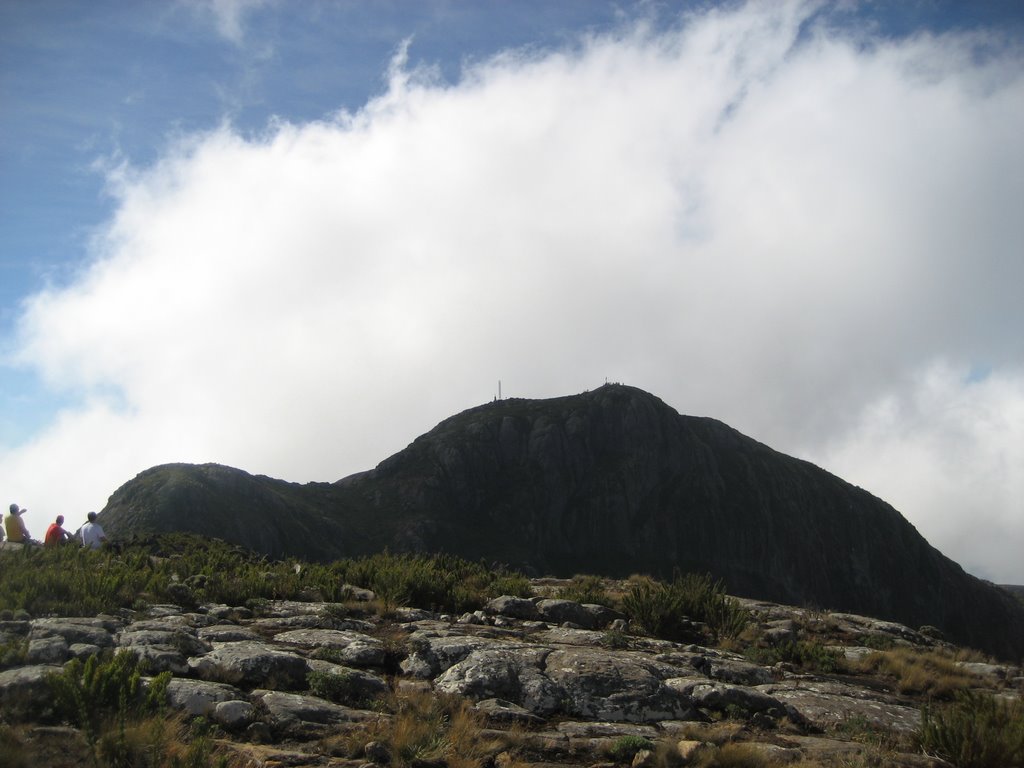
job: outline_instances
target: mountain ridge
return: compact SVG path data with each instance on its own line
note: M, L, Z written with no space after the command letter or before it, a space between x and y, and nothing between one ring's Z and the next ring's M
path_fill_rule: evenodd
M506 399L480 405L449 417L373 469L330 483L293 484L216 465L167 465L148 470L116 491L101 516L115 536L140 531L187 530L231 541L275 557L293 555L322 560L382 551L440 551L509 564L531 573L625 575L636 571L665 576L676 570L712 573L735 595L863 613L916 626L931 624L963 643L1004 655L1024 655L1024 610L1012 596L972 576L935 549L890 504L806 461L787 456L710 417L682 416L651 394L621 385L607 385L593 391L546 400Z

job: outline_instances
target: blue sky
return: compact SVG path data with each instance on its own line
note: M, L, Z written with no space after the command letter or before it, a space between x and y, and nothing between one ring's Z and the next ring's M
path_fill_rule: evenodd
M715 416L781 450L808 458L891 501L938 547L981 576L1023 584L1024 510L1024 354L1019 337L1021 147L1022 7L1018 2L767 3L443 2L40 2L0 3L0 487L29 510L32 531L59 512L75 521L137 472L162 461L216 461L297 481L330 480L372 466L449 414L489 399L501 377L507 394L541 398L581 391L609 378L645 387L682 412Z

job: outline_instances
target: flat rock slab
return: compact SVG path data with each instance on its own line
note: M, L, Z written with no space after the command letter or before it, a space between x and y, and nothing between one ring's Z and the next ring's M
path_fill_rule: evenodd
M114 643L113 632L120 628L119 624L103 619L41 619L33 621L29 637L33 639L57 636L62 636L69 645L76 643L85 643L105 647L112 647Z
M208 616L200 614L173 614L152 618L140 619L131 623L125 630L133 632L150 630L159 631L173 631L185 628L192 629L197 621L202 625L206 625L212 622Z
M69 644L61 635L36 638L29 641L26 657L26 661L30 664L47 664L60 665L69 657Z
M524 620L539 620L541 616L534 601L529 599L506 595L502 595L491 600L483 607L486 613L492 615L501 615Z
M314 696L274 691L254 691L254 697L263 704L270 716L273 725L286 726L301 722L328 725L349 722L358 722L378 718L379 714L362 710L351 709Z
M0 672L0 710L9 715L20 717L45 715L52 707L53 699L51 689L47 681L48 676L62 673L62 667L54 665L30 665L7 670Z
M558 723L555 727L558 732L573 738L610 738L614 739L626 736L645 738L654 741L659 739L662 735L658 728L652 725L636 724L617 722L590 722L567 721Z
M660 720L689 719L697 715L688 698L663 683L675 670L644 655L627 652L616 653L592 648L556 649L546 657L545 675L566 693L562 710L572 716L604 721L655 722Z
M471 652L466 658L450 667L434 680L437 691L465 696L476 700L499 699L510 701L539 716L546 716L558 710L564 698L565 691L540 672L549 650L535 647L500 647L496 645Z
M536 603L536 609L543 620L558 624L569 623L584 629L598 629L598 617L594 612L589 611L580 604L574 601L559 599L542 599Z
M898 703L885 694L868 692L864 689L836 682L793 681L769 686L758 686L759 690L796 709L807 721L820 728L834 727L850 720L865 722L871 725L906 733L914 732L919 728L921 721L919 710Z
M197 635L201 640L212 643L251 641L259 642L263 639L259 634L249 629L237 625L217 624L201 628L197 631Z
M260 643L250 642L216 644L212 651L204 656L190 659L188 663L193 674L202 679L246 687L297 689L305 689L307 666L306 661L301 656Z
M166 646L144 645L130 646L126 650L136 655L139 659L144 661L150 673L158 673L168 671L175 675L180 676L189 675L190 667L186 657L174 649Z
M168 684L168 701L173 708L183 710L192 716L206 716L213 712L218 703L247 699L246 695L236 688L230 685L199 680L173 678Z
M605 637L605 633L600 631L567 627L551 627L533 634L532 639L536 642L554 645L593 646L600 647Z
M211 644L199 639L192 631L179 627L167 629L139 629L132 627L116 635L115 641L119 647L155 646L173 649L186 656L200 655L211 650Z
M327 629L297 629L274 635L274 642L306 648L329 649L339 662L356 666L382 666L386 658L386 652L382 642L363 634L347 631Z
M211 718L220 725L229 730L240 730L252 723L256 715L255 707L247 701L241 700L231 700L217 703L214 707Z
M694 704L701 708L727 713L731 710L742 711L748 718L759 713L764 713L774 718L788 717L795 722L800 722L803 718L795 706L756 689L716 681L688 686L686 693Z
M521 642L504 640L429 630L416 630L409 638L410 653L406 659L401 662L401 669L405 674L423 679L435 677L468 657L471 653L484 650L511 651L537 647Z
M772 670L742 660L725 658L712 655L695 657L691 662L695 668L709 677L727 683L747 686L766 685L775 681L775 675Z
M309 659L307 663L310 671L334 676L343 682L345 691L356 701L368 701L384 697L391 689L384 678L366 670L349 667L317 659Z
M503 699L493 698L479 701L474 706L474 710L483 715L491 723L502 723L512 725L537 726L543 723L543 719L535 715L528 710L514 703Z

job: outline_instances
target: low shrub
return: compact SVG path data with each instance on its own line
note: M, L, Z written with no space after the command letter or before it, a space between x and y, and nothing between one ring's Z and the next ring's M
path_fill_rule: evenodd
M642 750L654 750L655 744L649 740L643 737L635 735L626 735L618 738L613 743L608 749L608 756L617 762L631 762L636 754Z
M84 664L77 658L67 663L61 672L49 676L48 682L54 697L56 714L88 732L97 732L103 720L112 716L125 716L155 712L162 708L166 700L166 691L172 673L166 672L153 678L144 692L141 684L142 670L138 657L129 651L120 651L105 660L98 655L90 656Z
M358 685L351 675L344 672L322 672L312 671L307 674L307 683L311 692L316 696L336 703L351 706L363 706L367 704L363 697Z
M28 638L12 638L0 644L0 669L22 665L26 663L28 647Z
M137 657L129 651L121 651L110 657L91 656L84 664L76 658L68 662L62 671L47 678L54 700L54 710L57 716L81 729L93 756L93 764L136 766L208 766L211 751L194 738L188 739L189 745L179 749L180 738L176 731L168 731L164 711L171 672L161 673L143 686L141 665Z
M315 599L340 604L351 596L349 584L377 591L383 610L392 610L401 603L434 610L460 613L482 607L490 598L503 594L530 596L530 582L520 574L445 555L424 556L383 554L329 563L273 562L237 547L191 534L168 534L124 544L121 548L95 551L73 546L49 549L30 548L0 557L0 609L15 619L20 615L88 616L163 602L193 605L210 601L255 609L273 599Z
M832 673L842 669L845 658L841 651L829 648L815 641L789 641L766 647L750 647L744 653L747 659L759 665L770 666L781 662L792 664L810 672Z
M726 595L722 582L713 580L709 574L676 574L671 583L665 583L646 577L632 577L622 601L622 607L632 620L653 636L671 640L688 640L693 631L689 625L690 621L703 622L717 639L736 637L748 623L750 615L736 600Z
M624 632L612 629L608 629L603 632L599 640L600 645L605 648L611 650L621 650L629 647L629 636Z
M577 602L583 604L591 604L602 605L609 608L614 607L614 601L606 589L605 582L601 577L589 575L574 575L569 584L560 588L557 592L558 598Z
M954 703L940 710L929 705L923 709L919 737L920 747L926 752L945 759L960 768L1019 768L1024 765L1024 703L1020 700L1008 701L999 699L989 694L961 691L956 695Z

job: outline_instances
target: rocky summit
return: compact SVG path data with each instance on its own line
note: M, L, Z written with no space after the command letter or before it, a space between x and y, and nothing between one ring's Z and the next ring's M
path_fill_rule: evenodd
M48 742L57 741L64 765L86 765L85 733L47 725L55 702L47 677L60 674L69 661L125 649L144 661L151 674L169 673L168 704L188 716L202 716L218 727L218 749L250 766L365 766L393 764L396 757L374 735L393 714L382 704L387 697L448 694L469 700L475 714L472 742L481 748L480 765L610 765L623 759L614 750L626 744L673 750L673 764L949 766L913 747L929 682L899 680L862 664L863 675L851 673L860 659L900 652L902 659L948 658L954 686L1011 698L1024 684L1019 667L981 661L953 661L955 649L937 638L891 622L746 600L760 634L779 648L814 647L844 670L840 675L770 658L759 664L725 649L665 641L632 633L627 623L611 609L552 597L554 581L535 581L533 598L505 596L493 599L481 610L455 617L406 606L385 615L359 606L375 596L358 588L347 603L263 601L248 607L206 603L190 610L174 605L156 605L89 618L12 616L0 621L0 641L25 648L23 663L0 672L0 707L11 722L38 722L24 733L25 746L45 753ZM742 763L701 763L695 756L728 743L756 756ZM412 765L446 765L442 762L412 761Z
M889 504L808 462L786 456L714 419L681 415L653 395L628 386L609 384L594 391L548 400L505 399L452 416L374 469L331 483L293 484L217 465L167 465L147 470L114 492L100 517L108 532L120 537L149 532L189 531L229 541L274 557L293 556L324 560L383 551L443 552L510 565L529 574L563 576L586 572L618 578L635 572L667 577L675 571L709 573L722 580L732 595L869 615L914 626L931 625L962 644L1014 659L1024 656L1024 607L1009 594L968 574L934 548Z

